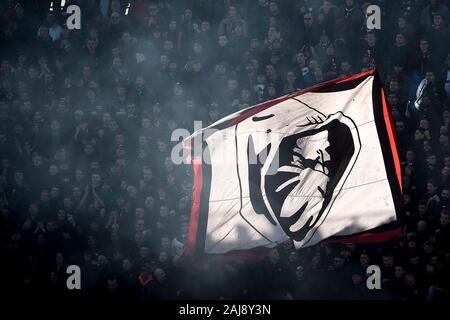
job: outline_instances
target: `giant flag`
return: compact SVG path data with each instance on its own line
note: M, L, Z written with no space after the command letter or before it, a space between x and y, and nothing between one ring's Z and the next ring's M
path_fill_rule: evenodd
M349 242L363 242L382 241L398 233L398 222L401 209L401 175L393 124L380 80L375 70L350 77L335 80L239 111L218 121L210 126L194 133L186 142L190 149L194 175L193 196L187 241L187 253L222 254L237 250L246 250L258 247L273 247L287 240L292 240L297 249L314 245L326 239L330 240L343 239Z

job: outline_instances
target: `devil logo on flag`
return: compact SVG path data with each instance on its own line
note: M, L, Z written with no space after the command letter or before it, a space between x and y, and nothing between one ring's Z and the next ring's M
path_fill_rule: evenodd
M361 146L358 130L352 119L341 112L325 115L298 99L299 107L311 109L315 114L307 117L301 123L290 123L292 133L283 137L277 142L278 135L259 154L255 153L254 135L249 135L248 146L248 169L250 184L250 199L255 212L264 215L270 223L274 225L279 224L288 237L296 241L303 241L309 232L318 229L326 217L354 164L357 159ZM276 116L272 114L260 116L256 115L251 120L265 127L264 121ZM272 162L263 170L265 164L270 157ZM257 230L259 226L252 224L249 219L245 219ZM272 134L271 130L265 133Z

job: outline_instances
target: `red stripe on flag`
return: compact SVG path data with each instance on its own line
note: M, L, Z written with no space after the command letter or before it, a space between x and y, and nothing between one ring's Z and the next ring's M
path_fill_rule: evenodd
M191 214L190 219L187 238L187 247L185 253L186 255L191 256L195 251L197 243L197 238L199 221L201 200L202 186L202 162L200 157L192 157L192 163L194 174L194 178L192 198Z
M394 229L378 233L374 232L368 232L363 234L352 236L346 237L343 239L331 239L326 242L329 243L372 243L383 242L387 241L392 238L397 237L401 235L402 227L399 227Z
M395 133L392 116L388 109L383 88L381 88L381 93L383 112L386 127L387 131L393 158L395 167L396 175L401 192L402 190L402 186L401 167L399 158L398 154L396 134Z

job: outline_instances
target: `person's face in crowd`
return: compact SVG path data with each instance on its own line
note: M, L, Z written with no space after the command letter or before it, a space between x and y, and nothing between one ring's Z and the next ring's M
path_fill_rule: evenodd
M234 6L230 6L228 12L228 14L229 18L233 19L237 17L237 12L235 7Z
M299 260L299 256L298 252L294 251L292 251L291 253L290 251L289 257L289 259L288 257L290 263L297 263Z
M146 208L151 210L152 208L153 210L154 204L154 198L150 196L148 196L147 198L146 196L145 202L145 206Z
M142 246L140 249L140 257L144 259L148 258L149 256L149 248L145 246Z
M132 38L129 32L124 32L122 35L122 40L123 44L127 45L131 43L132 39Z
M335 256L333 260L333 266L337 268L339 268L343 266L345 262L344 258L341 256Z
M351 66L349 62L345 61L344 61L342 62L341 63L341 68L342 72L346 74L351 72Z
M389 105L393 106L393 107L398 105L398 98L396 94L395 93L391 93L388 95L388 99Z
M429 46L428 41L426 39L422 39L421 41L420 39L420 43L419 46L422 53L424 53L428 52Z
M48 171L50 176L56 176L58 174L59 170L57 166L53 164L49 166L49 171Z
M115 137L115 141L117 145L121 146L124 145L125 139L124 135L122 134L117 134Z
M145 210L142 208L136 208L135 211L135 218L138 219L144 219L145 217Z
M295 273L297 279L301 280L304 279L304 267L300 265L298 266L297 267Z
M58 122L60 121L54 120L52 121L50 126L52 131L59 131L61 127L60 123Z
M141 124L142 128L143 128L147 129L151 127L151 122L149 118L144 118L141 120Z
M91 144L86 144L84 147L84 154L87 156L89 156L93 154L95 150L93 145Z
M147 137L143 135L139 136L138 140L139 146L143 147L147 147L149 143L149 141Z
M15 9L16 18L19 20L23 19L24 15L24 10L22 6L21 5L17 5L16 4Z
M405 131L405 125L403 121L396 121L396 129L397 133L401 133Z
M277 249L276 248L269 250L268 256L269 260L274 264L276 264L278 263L280 259L280 255Z
M119 286L118 280L115 278L111 279L107 279L107 285L108 291L109 293L113 293L117 291Z
M389 90L394 93L399 91L399 86L398 81L394 80L391 80L389 84Z
M449 140L448 135L442 134L440 134L439 139L439 143L443 146L448 146Z
M437 162L437 156L433 154L427 157L427 164L431 166L435 166Z
M415 286L416 283L415 280L414 276L411 274L406 274L404 277L404 282L406 286L411 287Z
M5 169L6 169L10 167L10 164L9 159L6 159L4 157L1 161L1 167Z
M434 73L430 71L427 71L425 75L425 77L428 83L434 83L435 77Z
M121 171L125 169L127 165L126 160L122 158L120 158L116 160L116 164L120 169Z
M354 0L345 0L345 4L347 8L349 8L353 6L354 4Z
M397 266L399 265L395 266L394 271L395 277L399 279L403 277L405 273L405 269L401 266Z
M228 40L227 36L223 35L221 35L220 37L219 35L218 42L219 46L222 48L226 47L228 44Z
M20 108L20 111L24 114L29 114L31 113L33 108L31 102L32 101L27 100L25 101L24 101Z
M210 29L210 23L207 21L203 21L201 24L201 32L205 34L208 33L209 33Z
M131 271L132 269L132 264L130 260L131 259L126 258L124 260L123 258L122 265L122 269L125 271Z
M196 73L200 72L203 68L203 66L201 62L199 61L195 61L192 65L192 70L195 74Z
M420 233L424 233L426 230L427 229L426 222L422 220L417 223L417 231Z
M69 209L72 207L72 199L68 197L64 197L63 202L63 204L64 208Z
M2 145L6 143L7 139L7 135L5 133L1 133L0 136L0 145Z
M439 14L435 14L433 17L433 26L436 28L438 28L442 26L442 16Z
M154 272L155 279L160 283L164 283L167 279L166 274L164 270L160 268L156 268Z
M169 23L169 30L171 31L175 31L177 28L177 24L176 20L171 20Z
M38 215L39 211L37 205L35 204L31 204L29 207L29 212L30 216L32 219L36 219Z
M82 70L83 77L86 79L91 77L92 73L92 70L90 66L84 66Z
M192 10L190 8L186 8L184 11L184 19L187 20L191 20L193 16Z
M383 256L383 265L386 267L392 267L394 263L394 257L391 255L386 255L388 256Z
M266 76L269 78L274 78L276 77L276 73L275 69L273 65L267 65L266 68Z
M165 40L167 41L164 41L164 50L168 51L172 51L174 48L173 42L169 40Z
M135 242L138 246L142 246L145 240L145 236L143 232L136 232L135 237Z
M419 204L418 207L418 212L420 216L424 216L426 213L427 208L425 204Z
M101 266L106 266L108 264L108 260L107 260L106 256L102 255L99 255L97 261L98 265Z
M398 28L402 29L406 27L406 21L404 17L399 17L397 20L397 22Z
M423 132L420 130L416 130L414 134L414 140L416 141L420 141L424 140L425 137Z
M333 57L335 54L335 50L333 46L328 46L326 50L326 55L329 57Z
M98 187L100 185L101 181L101 176L98 174L92 174L91 178L91 182L93 187Z
M86 46L89 52L94 53L97 48L97 42L93 39L88 39L86 42Z
M323 80L323 75L322 70L318 67L316 68L315 68L313 73L315 78L316 82L319 82Z
M410 251L414 251L417 247L417 244L415 240L410 240L409 242L408 240L407 246Z
M50 191L50 195L52 199L56 199L55 200L59 198L60 192L60 191L59 187L52 187Z
M163 141L158 141L157 144L158 151L161 153L165 153L167 150L167 146L165 142Z
M113 133L118 131L119 127L118 123L114 120L111 120L109 126L110 131L113 132Z
M237 90L238 88L238 83L236 79L232 79L228 80L228 82L227 87L229 91L233 92Z
M367 33L365 37L365 41L367 42L368 46L372 47L375 46L376 42L376 37L374 33L370 32L371 33Z
M440 219L440 221L441 227L445 227L445 226L449 225L449 213L443 212L441 212Z
M292 85L294 84L296 80L296 76L295 76L294 72L291 71L287 73L286 77L287 83Z
M209 110L209 116L211 120L211 121L215 122L215 121L219 120L220 116L219 110L215 108Z
M63 222L66 221L66 212L63 210L58 210L58 212L57 216L56 216L59 222Z
M138 154L139 159L143 160L147 158L148 155L146 150L145 152L145 149L139 149Z
M171 243L170 238L168 237L162 237L161 240L161 245L162 251L170 251Z
M86 94L87 96L89 101L95 101L96 97L95 91L93 90L88 90Z
M137 190L135 186L134 186L131 185L127 187L127 192L129 197L132 198L136 198L137 194Z
M72 198L75 200L79 200L81 197L81 189L78 187L74 187L72 190Z
M168 216L169 212L169 210L167 206L161 206L160 209L160 217L164 218Z
M249 90L248 89L244 89L241 91L241 95L242 101L243 101L247 102L251 100L251 94Z
M157 6L155 5L150 5L148 8L148 14L150 17L154 17L158 15L159 11Z
M18 172L20 171L16 172L15 171L14 178L16 185L23 185L24 177L24 176L23 172Z
M121 58L119 57L114 57L112 61L112 68L116 70L118 70L122 65Z
M447 202L450 198L450 190L448 188L444 188L441 192L441 200L445 202L446 200ZM446 167L448 171L450 171L450 167ZM447 175L448 177L448 174Z
M195 42L193 48L194 53L199 54L203 51L203 47L201 43L199 42Z
M184 90L181 84L177 83L176 85L175 83L174 90L174 95L178 97L182 96L184 91Z
M56 256L55 261L56 259L56 263L59 265L62 265L64 262L64 257L62 253L57 253Z
M426 255L430 255L432 254L434 249L433 245L429 242L428 241L423 244L423 250Z
M161 55L160 58L160 64L162 68L163 68L167 67L170 61L168 56L166 55Z
M167 252L163 251L161 253L160 251L159 258L159 262L164 264L165 263L169 262L168 261L168 257L169 259Z
M353 274L352 277L352 283L355 285L360 285L362 280L362 276L359 274Z
M309 28L312 27L313 23L313 15L310 13L306 13L305 15L304 13L303 20L305 27Z
M49 39L49 31L48 27L42 26L40 26L38 32L38 36L40 39L47 40Z
M444 165L448 167L450 167L450 156L446 156L444 159Z

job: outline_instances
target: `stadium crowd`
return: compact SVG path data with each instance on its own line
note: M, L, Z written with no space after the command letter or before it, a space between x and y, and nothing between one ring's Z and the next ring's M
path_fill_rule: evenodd
M79 264L82 271L82 295L97 297L144 300L151 299L390 299L425 300L448 299L450 284L449 176L450 172L449 126L450 68L449 1L437 0L360 1L356 0L154 0L74 0L70 1L28 0L9 0L0 2L0 282L0 290L13 290L22 295L68 296L66 267ZM334 244L326 243L296 251L290 242L273 249L263 261L248 263L241 261L212 261L192 265L180 263L188 226L192 186L192 173L187 165L175 165L170 158L172 147L179 141L171 141L171 134L176 127L193 131L194 120L201 120L205 126L237 110L332 79L359 73L376 67L383 81L396 128L402 166L405 218L402 235L385 243L374 245ZM365 269L372 264L381 266L382 290L367 290ZM365 12L369 4L379 5L382 12L380 30L367 30ZM81 29L68 30L66 7L76 3L81 9ZM425 78L427 83L418 107L414 105L417 86Z

